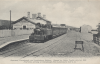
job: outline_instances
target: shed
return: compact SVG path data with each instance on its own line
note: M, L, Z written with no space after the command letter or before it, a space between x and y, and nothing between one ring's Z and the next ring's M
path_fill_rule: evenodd
M80 27L80 28L81 31L79 32L83 33L87 33L91 32L92 28L92 27L88 25L84 25Z

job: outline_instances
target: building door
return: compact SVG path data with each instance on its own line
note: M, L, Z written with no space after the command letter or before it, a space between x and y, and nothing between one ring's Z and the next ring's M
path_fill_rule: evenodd
M26 29L26 26L23 26L23 29Z

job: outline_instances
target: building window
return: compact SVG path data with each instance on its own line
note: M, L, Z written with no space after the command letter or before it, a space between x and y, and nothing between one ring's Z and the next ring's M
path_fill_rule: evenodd
M24 24L23 29L26 29L26 26Z

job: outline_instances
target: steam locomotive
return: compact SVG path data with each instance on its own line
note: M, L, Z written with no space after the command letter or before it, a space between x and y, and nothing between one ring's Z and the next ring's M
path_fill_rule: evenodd
M32 33L29 37L29 41L31 42L35 41L39 41L44 42L48 40L56 37L64 34L68 31L67 30L66 26L64 26L56 24L51 24L53 25L49 24L50 25L46 24L48 25L42 25L39 23L38 22L35 26L37 27L34 29L34 33Z

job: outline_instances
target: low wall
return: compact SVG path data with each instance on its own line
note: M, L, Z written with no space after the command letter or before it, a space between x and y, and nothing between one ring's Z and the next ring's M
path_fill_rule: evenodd
M34 31L32 30L0 30L0 37L5 37L14 36L21 35L30 34Z
M4 37L11 36L11 30L0 30L0 37Z

